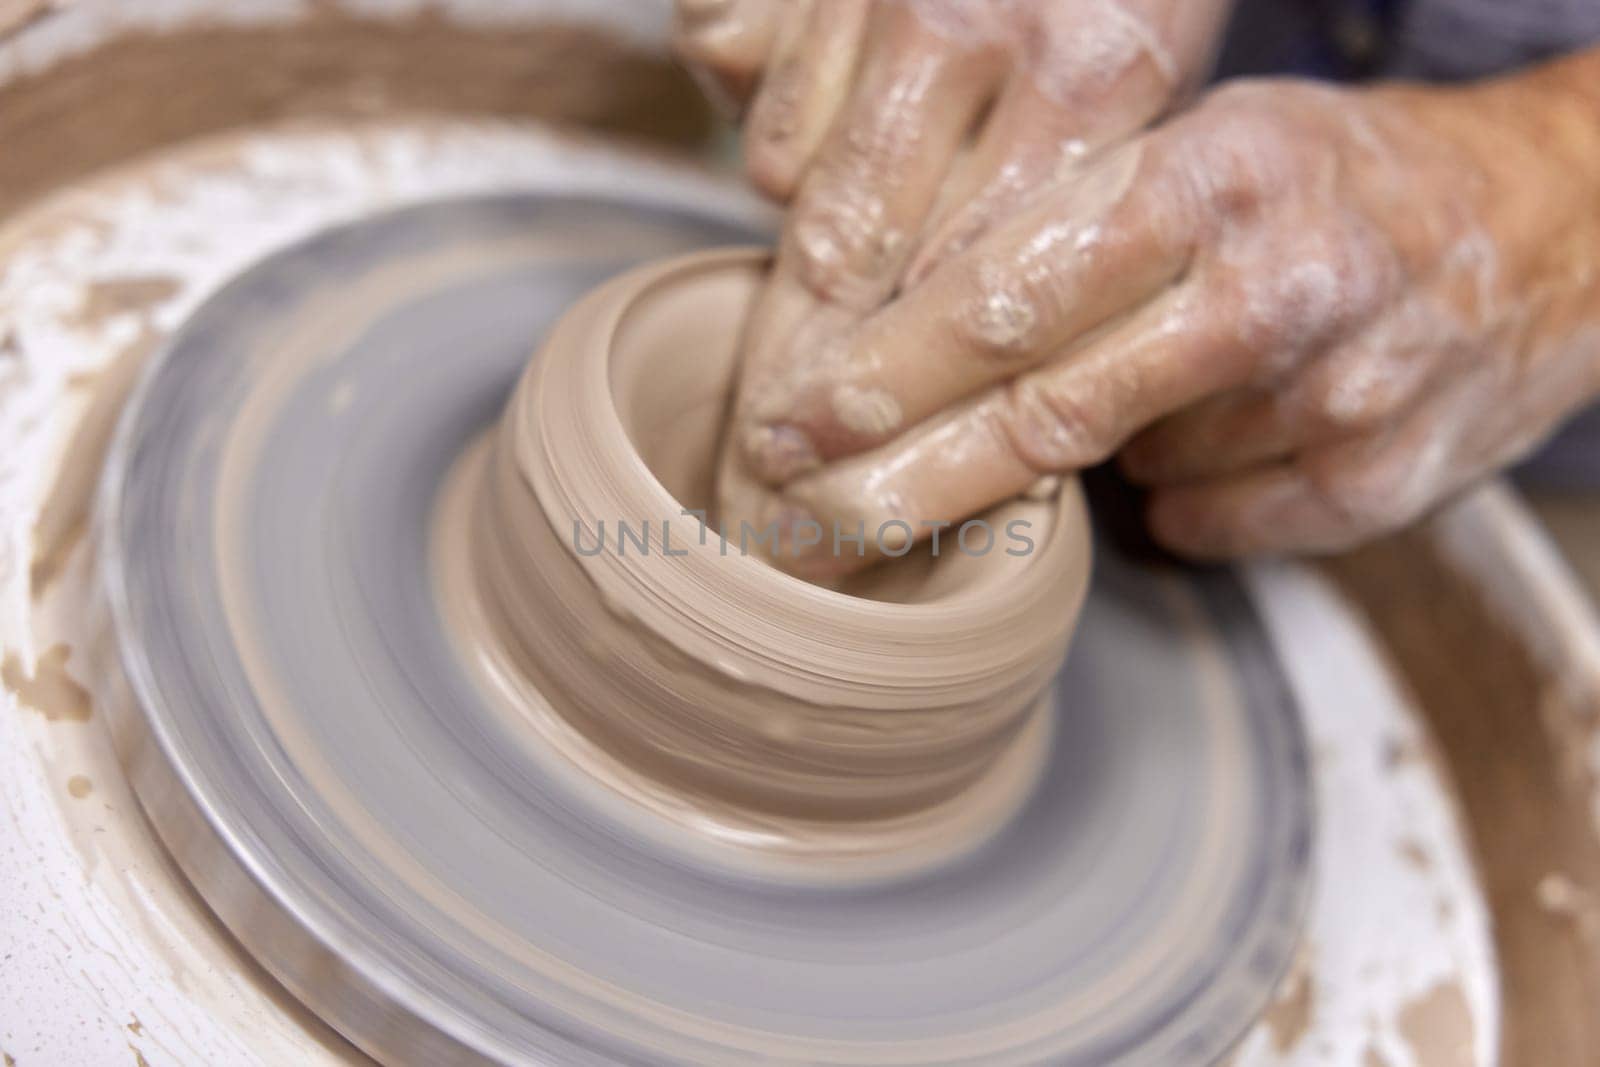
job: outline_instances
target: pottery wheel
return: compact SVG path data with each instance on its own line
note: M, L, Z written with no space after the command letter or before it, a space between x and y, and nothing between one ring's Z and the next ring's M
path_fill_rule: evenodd
M631 203L532 196L441 201L332 231L257 264L201 307L151 369L125 415L102 493L104 576L147 744L134 748L132 775L157 826L207 900L261 961L325 1018L380 1058L432 1063L464 1055L514 1062L1207 1064L1223 1054L1265 1006L1293 950L1309 882L1310 793L1304 739L1279 666L1235 578L1137 565L1103 544L1080 631L1056 687L1055 727L1041 780L1019 813L975 852L935 870L863 885L796 884L721 870L588 802L556 777L477 690L440 625L429 567L429 510L453 460L492 421L544 330L578 295L634 261L761 237L724 220Z

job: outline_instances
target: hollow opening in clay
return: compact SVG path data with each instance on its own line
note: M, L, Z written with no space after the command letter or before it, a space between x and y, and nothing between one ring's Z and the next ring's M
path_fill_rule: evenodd
M640 294L617 322L611 345L610 382L618 417L637 454L658 482L686 510L706 513L717 526L715 510L717 455L733 388L743 326L764 278L765 264L754 257L713 270L672 277ZM842 594L889 603L930 604L1006 581L1028 562L1026 557L1007 554L1006 525L1015 520L1024 521L1026 535L1040 545L1054 533L1055 509L1051 503L1021 500L1004 504L979 517L992 530L993 540L981 554L982 539L974 537L969 555L955 545L956 526L949 527L936 556L926 540L901 557L884 561L832 587ZM736 546L739 531L727 528L726 534Z

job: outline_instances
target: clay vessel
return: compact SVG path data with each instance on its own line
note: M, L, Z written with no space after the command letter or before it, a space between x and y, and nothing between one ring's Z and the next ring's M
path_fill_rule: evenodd
M1070 640L1088 579L1090 545L1081 491L1070 481L1053 498L1011 502L982 517L997 535L1019 520L1035 547L1025 555L1002 536L982 555L945 548L882 564L842 591L808 584L729 544L686 512L711 506L718 435L733 385L739 329L767 266L759 251L724 249L649 265L602 285L566 314L524 374L486 448L465 463L456 503L442 510L467 515L457 551L460 589L445 589L475 661L565 755L647 805L723 840L794 854L876 855L947 850L1008 814L1025 791L1049 724L1045 696Z

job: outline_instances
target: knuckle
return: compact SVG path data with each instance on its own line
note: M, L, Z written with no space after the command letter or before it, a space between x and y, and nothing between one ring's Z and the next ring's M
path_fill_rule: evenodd
M1278 88L1267 83L1249 82L1216 90L1183 125L1178 147L1200 204L1217 213L1229 216L1247 215L1297 184L1307 165L1308 155L1317 155L1317 146L1302 135L1291 111L1283 107Z
M1405 408L1410 396L1409 386L1399 375L1392 373L1379 360L1367 359L1345 366L1336 366L1313 382L1301 404L1317 430L1327 434L1343 434L1375 430L1393 421Z
M1342 546L1366 540L1398 528L1411 518L1410 496L1402 469L1395 463L1330 462L1303 465L1309 485L1325 508L1335 519L1338 530L1329 532Z
M821 299L850 306L870 307L887 295L893 276L890 267L904 247L904 237L885 225L886 206L869 185L842 188L829 181L818 187L808 185L789 224L786 241L801 282Z
M1103 407L1031 379L1020 379L1007 387L1000 425L1011 451L1037 473L1052 473L1100 461L1110 454L1111 422Z
M959 279L960 291L966 294L951 320L958 350L972 353L981 360L1000 364L1016 363L1028 357L1038 345L1047 296L1039 282L998 265L982 260L964 268L966 277Z
M1130 33L1129 16L1113 5L1091 6L1072 19L1042 19L1016 45L1021 64L1047 98L1065 111L1106 104L1118 95L1126 99L1134 95L1145 111L1157 111L1173 92L1177 71L1170 66L1165 48L1147 26ZM1147 64L1156 76L1130 86L1130 75Z
M1248 342L1257 349L1277 351L1297 360L1321 346L1333 343L1382 311L1393 291L1396 263L1391 250L1361 226L1337 221L1330 225L1310 226L1296 236L1272 247L1237 251L1234 267L1244 299L1243 331Z

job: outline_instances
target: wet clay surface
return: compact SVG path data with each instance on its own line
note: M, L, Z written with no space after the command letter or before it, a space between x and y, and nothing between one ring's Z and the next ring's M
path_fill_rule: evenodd
M817 854L840 848L885 863L906 849L958 853L1016 808L1038 769L1050 707L1040 699L1066 651L1089 574L1088 526L1076 482L1044 501L1018 501L985 517L992 529L1027 529L1037 548L1032 554L917 553L840 592L806 585L770 567L745 539L728 546L684 511L709 508L716 433L731 390L740 324L765 272L760 252L706 253L635 271L589 296L560 322L513 397L482 463L470 467L477 491L446 494L439 509L446 575L475 570L475 577L442 585L466 631L457 639L497 665L491 677L519 676L512 702L539 694L550 715L570 725L586 743L648 780L629 787L667 810L687 804L689 825L702 828L732 820L729 835ZM630 550L618 521L643 534Z
M159 146L245 124L294 117L360 117L407 111L550 119L672 146L692 143L710 130L707 109L689 77L669 59L637 50L599 29L550 23L473 29L429 13L410 20L363 19L327 4L306 20L246 27L191 26L168 33L131 33L0 89L0 217L62 182Z
M1600 890L1600 852L1589 804L1593 782L1572 756L1586 749L1554 724L1574 716L1600 722L1600 708L1564 708L1557 703L1570 698L1490 607L1474 582L1450 564L1424 530L1405 534L1327 564L1325 569L1364 612L1424 711L1460 793L1491 906L1505 998L1503 1057L1508 1065L1592 1063L1600 1056L1600 942L1550 899L1585 900ZM1412 1022L1419 1035L1451 1008L1445 1000L1418 1007ZM1446 1050L1423 1062L1447 1065L1465 1061ZM1470 657L1443 651L1471 648Z

